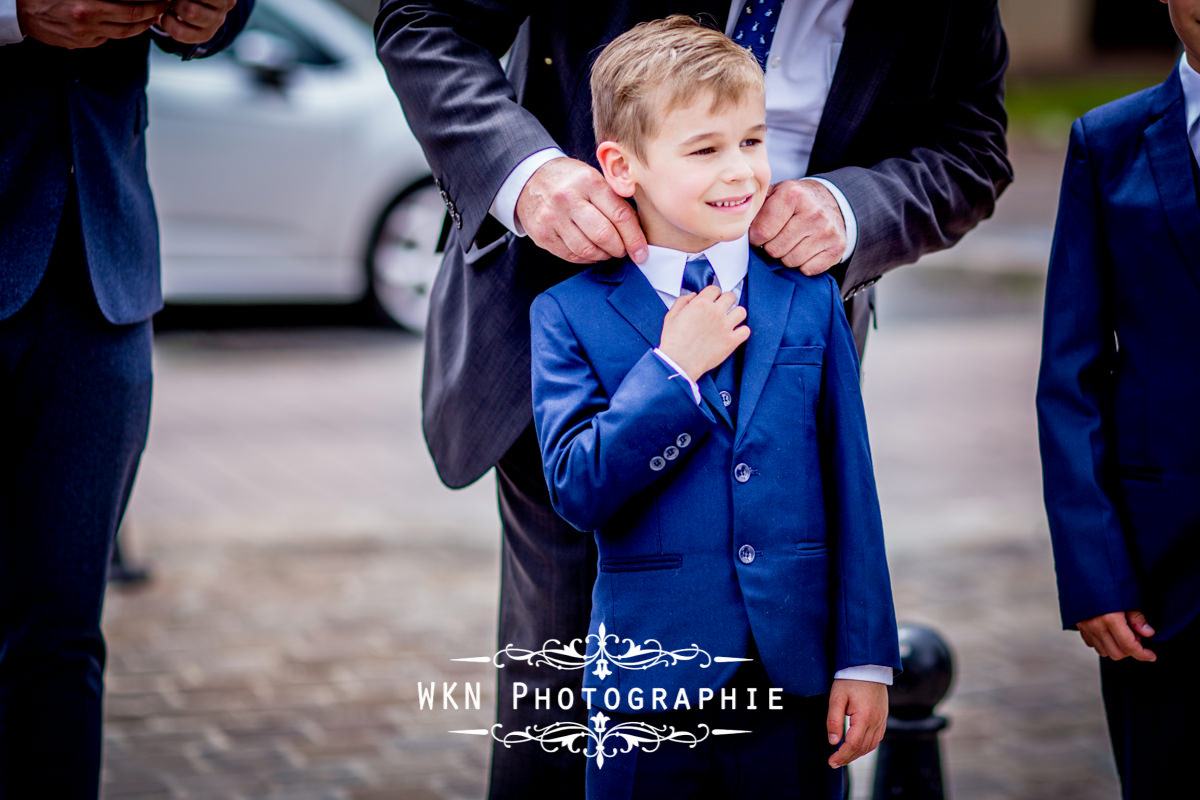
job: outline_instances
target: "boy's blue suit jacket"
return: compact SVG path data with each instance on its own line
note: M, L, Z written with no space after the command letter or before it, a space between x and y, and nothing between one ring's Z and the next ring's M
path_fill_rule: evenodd
M623 641L607 650L618 655L652 640L671 652L694 645L712 657L745 657L751 631L772 684L793 695L827 693L833 670L864 664L900 667L893 605L859 383L855 346L834 279L768 265L752 253L747 278L749 339L745 347L736 428L732 427L709 374L699 382L704 400L698 407L688 387L651 350L659 344L666 307L642 273L630 262L610 262L575 276L540 295L531 306L534 416L552 501L559 513L578 529L596 532L600 559L589 634L605 631ZM609 663L610 677L585 673L585 686L620 689L624 708L629 688L678 690L723 687L739 664L709 663L702 657L638 671Z
M1200 334L1200 210L1178 71L1162 84L1091 111L1072 127L1048 279L1042 360L1037 400L1045 498L1053 541L1062 617L1065 627L1106 612L1142 609L1163 640L1200 614Z
M46 45L31 39L0 47L0 139L0 320L23 308L40 283L50 257L72 177L77 185L81 226L91 280L100 309L111 323L126 324L145 320L161 307L158 228L145 162L147 59L152 34L107 42L97 47L71 50ZM161 48L185 56L214 53L228 45L242 28L254 6L254 0L239 0L214 38L200 47L177 43L164 36L157 39Z

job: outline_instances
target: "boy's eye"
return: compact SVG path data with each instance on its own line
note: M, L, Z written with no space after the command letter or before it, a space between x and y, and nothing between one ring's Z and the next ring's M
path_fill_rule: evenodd
M706 155L715 152L715 148L711 147L705 147L696 150L692 152L692 155Z
M741 143L743 147L753 147L762 144L763 140L759 138L747 138Z

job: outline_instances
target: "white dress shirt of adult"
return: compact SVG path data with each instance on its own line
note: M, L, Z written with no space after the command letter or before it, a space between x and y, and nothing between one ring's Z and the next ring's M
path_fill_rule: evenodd
M18 23L16 8L16 0L0 0L0 45L14 44L22 41L23 36Z

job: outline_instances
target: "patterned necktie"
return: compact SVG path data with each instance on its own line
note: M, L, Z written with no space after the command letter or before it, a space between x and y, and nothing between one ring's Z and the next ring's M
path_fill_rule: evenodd
M752 52L765 71L767 58L775 31L783 0L744 0L745 4L742 8L732 34L732 39Z

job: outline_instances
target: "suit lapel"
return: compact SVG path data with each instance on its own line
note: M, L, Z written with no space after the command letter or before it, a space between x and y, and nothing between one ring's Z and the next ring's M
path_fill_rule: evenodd
M1192 163L1193 157L1187 134L1184 99L1177 69L1158 89L1154 107L1157 118L1147 128L1145 138L1152 173L1167 220L1184 262L1194 282L1200 289L1200 211L1197 207L1197 191Z
M906 4L887 0L855 0L847 18L846 36L815 138L808 173L824 171L840 161L843 153L872 105L888 74L902 41L900 32L903 28L893 17L910 7Z
M747 312L751 334L745 345L738 411L738 420L735 447L739 445L749 424L770 372L786 326L795 286L775 272L783 266L770 267L751 250L746 281L750 285Z
M665 311L664 304L643 274L628 260L612 266L607 266L598 271L597 276L599 281L618 284L608 298L610 305L631 325L636 329L651 347L657 347L660 342Z
M663 323L666 309L661 299L642 273L631 262L627 261L620 265L598 271L597 276L599 281L619 284L608 297L608 302L645 340L652 347L657 347L661 340ZM733 425L727 409L721 401L711 375L705 374L698 383L702 396L709 404L717 415L732 429Z

